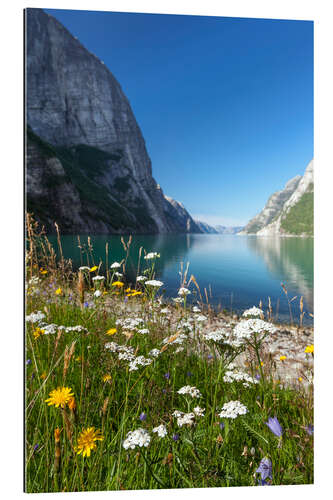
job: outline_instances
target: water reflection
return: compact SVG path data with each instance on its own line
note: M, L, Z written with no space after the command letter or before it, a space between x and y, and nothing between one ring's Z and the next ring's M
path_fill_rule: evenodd
M263 259L268 270L275 278L280 279L289 287L304 297L309 310L313 311L313 238L296 238L262 237L248 236L247 241L248 247L257 255Z

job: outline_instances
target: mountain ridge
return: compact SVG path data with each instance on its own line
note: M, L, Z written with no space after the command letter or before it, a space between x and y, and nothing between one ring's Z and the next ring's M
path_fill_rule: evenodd
M151 161L147 152L145 142L128 100L114 76L99 58L88 51L61 23L41 9L26 9L25 19L26 37L26 156L26 180L27 208L32 207L35 217L43 223L48 233L54 231L54 221L58 222L63 233L149 233L190 232L202 232L185 209L182 214L167 199L153 177ZM66 196L72 200L72 204L65 203Z

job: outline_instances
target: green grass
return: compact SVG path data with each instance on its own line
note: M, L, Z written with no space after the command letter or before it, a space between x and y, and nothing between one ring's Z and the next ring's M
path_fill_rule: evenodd
M266 456L272 460L272 484L307 484L313 482L313 437L307 434L305 427L313 422L311 385L307 390L300 384L291 387L274 381L273 366L265 366L266 379L245 388L240 382L225 383L223 377L227 366L222 347L215 348L201 336L208 329L196 326L193 337L189 336L183 345L184 351L176 353L177 344L171 344L148 366L140 366L138 370L130 372L127 363L105 349L105 343L110 341L133 347L138 355L147 356L152 348L162 349L164 338L184 330L180 322L194 315L186 305L170 306L171 315L166 319L155 299L147 291L136 297L129 297L124 311L125 285L118 296L111 285L112 275L105 280L104 295L96 299L91 298L92 272L88 275L84 300L90 300L90 308L80 305L76 272L65 275L58 268L48 269L47 275L41 275L35 263L27 259L28 280L32 275L39 275L39 284L29 284L27 294L27 314L37 310L45 312L45 322L68 326L82 325L86 331L44 335L34 339L35 326L27 322L26 335L26 358L32 361L26 365L26 492L117 490L168 488L249 486L258 484L259 475L254 476L262 458ZM101 430L105 440L99 442L89 458L75 453L77 438L82 429L92 426ZM73 390L77 406L75 414L46 404L49 393L59 386L68 386ZM143 327L150 329L145 335L132 331L130 335L118 325L116 334L111 337L105 333L116 326L116 320L133 314L135 308L135 315L144 319ZM144 427L152 437L148 447L125 450L122 445L127 432ZM221 419L218 415L223 404L231 400L239 400L247 407L248 413L233 419ZM172 414L176 409L187 412L198 406L205 409L205 416L195 418L195 425L179 427ZM270 416L277 416L283 429L282 443L264 424ZM54 466L55 443L54 432L57 427L61 430L60 455L60 471L56 472ZM176 393L184 385L196 386L202 395L198 400ZM163 423L169 435L161 439L151 430ZM73 352L66 372L63 361L72 346ZM257 372L255 360L247 365L248 374ZM102 382L105 374L112 376L110 381ZM148 418L142 422L139 417L143 411ZM179 434L179 441L172 440L174 434ZM71 435L66 432L66 417ZM54 293L60 286L62 295ZM222 421L225 429L219 428Z
M297 204L292 207L289 211L286 216L282 217L281 223L281 227L289 234L302 235L300 234L310 235L314 235L314 196L313 189L309 192L304 193Z

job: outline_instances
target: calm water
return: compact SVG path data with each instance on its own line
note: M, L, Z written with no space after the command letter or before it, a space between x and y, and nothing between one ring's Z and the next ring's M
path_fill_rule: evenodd
M209 295L211 291L210 303L223 308L239 311L258 304L261 299L264 305L268 305L268 296L272 299L273 311L278 312L279 321L288 321L289 317L288 303L281 287L281 281L287 287L290 298L297 297L292 303L294 315L298 318L300 296L304 297L306 311L313 313L313 238L258 238L254 236L212 235L191 235L168 235L134 236L130 249L130 254L127 267L130 277L136 276L138 250L142 246L147 252L156 251L162 255L157 262L157 276L165 283L165 296L175 297L179 288L181 263L189 263L189 275L194 275L202 291L206 288ZM105 243L109 243L109 264L115 261L120 261L125 255L119 236L100 236L91 237L93 246L95 263L105 259ZM64 256L73 260L74 267L87 264L86 256L79 251L76 236L63 236L62 241ZM80 236L81 244L87 244L87 236ZM312 322L311 318L306 314L307 322ZM52 243L56 246L55 239L50 237ZM129 237L125 236L125 242Z

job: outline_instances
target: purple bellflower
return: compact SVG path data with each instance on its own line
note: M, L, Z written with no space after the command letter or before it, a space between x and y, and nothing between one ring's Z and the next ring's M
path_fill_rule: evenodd
M273 419L271 416L268 420L268 422L265 422L267 426L268 426L272 433L276 435L277 437L281 437L283 433L282 427L281 426L276 416Z

